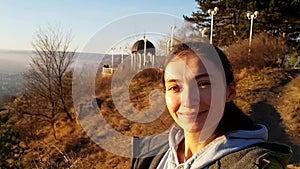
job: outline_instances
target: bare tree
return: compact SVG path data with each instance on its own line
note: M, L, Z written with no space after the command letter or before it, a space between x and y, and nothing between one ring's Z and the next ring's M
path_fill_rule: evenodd
M35 55L31 59L30 69L28 71L25 75L26 82L25 89L25 95L31 103L30 110L26 112L36 116L43 117L49 121L54 130L54 134L55 136L55 131L54 127L56 118L63 113L72 121L73 121L72 115L69 110L72 106L71 91L71 83L70 76L71 78L70 70L75 54L75 50L70 49L71 40L72 40L70 32L63 32L60 27L53 27L49 26L44 29L39 28L34 37L32 45L35 51Z

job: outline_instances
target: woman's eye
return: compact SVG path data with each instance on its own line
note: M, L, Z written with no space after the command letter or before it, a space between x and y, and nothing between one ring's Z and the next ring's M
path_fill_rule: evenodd
M201 88L201 89L209 87L211 85L210 82L206 81L201 81L197 83L199 88Z
M168 91L176 92L180 92L181 88L180 86L172 86L168 88Z

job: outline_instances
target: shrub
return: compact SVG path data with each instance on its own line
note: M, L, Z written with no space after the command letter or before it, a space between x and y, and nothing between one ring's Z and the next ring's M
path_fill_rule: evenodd
M251 52L249 53L249 40L241 40L230 46L224 51L228 56L234 70L238 71L244 68L249 68L251 67L257 70L261 69L265 67L279 67L285 54L287 50L287 46L284 39L279 37L272 36L268 34L263 32L253 38L251 46Z
M12 168L18 160L22 155L26 147L24 143L20 141L18 134L13 130L13 124L7 111L1 111L0 114L0 168Z
M299 57L297 52L294 52L289 55L288 56L285 61L284 65L282 65L286 68L294 68L294 66L299 66L299 63L298 65L294 65L297 63L298 59L298 57Z

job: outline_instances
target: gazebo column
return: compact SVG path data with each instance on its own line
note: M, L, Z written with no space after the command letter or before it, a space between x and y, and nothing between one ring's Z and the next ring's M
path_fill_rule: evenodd
M155 59L154 55L151 54L152 62L152 67L156 66L155 65Z
M131 68L130 66L131 70L133 70L133 55L134 54L130 53L130 64Z
M139 54L139 69L143 68L142 67L142 56L143 55Z

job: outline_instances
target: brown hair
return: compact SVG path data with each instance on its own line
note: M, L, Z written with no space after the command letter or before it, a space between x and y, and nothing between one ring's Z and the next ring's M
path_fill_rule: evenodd
M172 51L167 55L164 65L164 71L168 63L179 57L180 59L186 58L194 54L200 57L205 57L209 60L216 64L221 61L220 66L216 66L221 69L219 71L224 71L225 75L226 84L234 83L234 76L231 65L226 55L218 47L208 44L200 42L192 42L188 43L182 43L174 46ZM222 118L219 123L213 135L212 134L213 139L219 136L224 135L232 131L237 130L252 130L257 129L250 117L243 113L241 109L232 101L225 103L224 113ZM210 55L216 55L216 53L218 57L213 57ZM165 86L164 79L164 72L163 75L163 83ZM211 51L217 52L213 54Z

